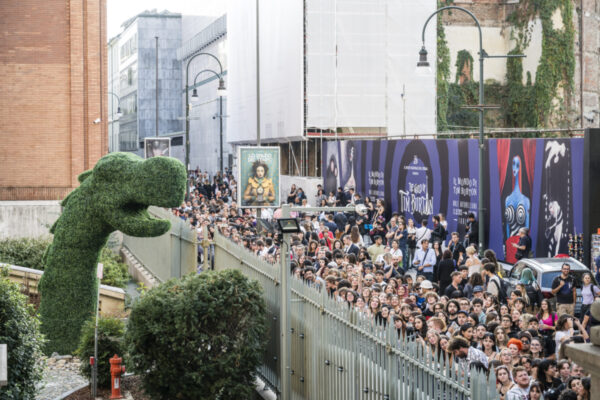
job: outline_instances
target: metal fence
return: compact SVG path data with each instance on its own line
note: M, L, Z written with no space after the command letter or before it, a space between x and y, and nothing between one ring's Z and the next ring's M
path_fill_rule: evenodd
M433 352L412 338L401 335L391 326L384 327L375 323L372 319L352 309L344 302L339 302L329 297L324 290L318 290L297 279L291 279L290 329L292 346L290 367L292 399L408 399L412 400L497 399L494 373L488 378L485 373L475 369L466 370L442 354ZM278 265L271 265L217 233L215 240L215 265L217 269L238 268L247 276L258 281L263 288L270 324L269 341L259 373L275 391L280 392L279 366L281 333L279 328L280 298L279 291L280 273Z
M151 216L161 219L168 219L171 223L171 228L169 232L159 237L145 237L141 238L123 235L123 244L135 258L159 280L163 282L174 277L178 278L190 272L196 271L197 264L198 246L196 230L190 228L189 224L162 208L151 206L148 210Z

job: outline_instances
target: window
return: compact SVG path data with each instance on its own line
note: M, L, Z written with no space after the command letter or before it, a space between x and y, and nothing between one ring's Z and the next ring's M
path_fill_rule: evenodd
M137 33L136 33L120 47L120 58L121 62L122 62L137 52Z
M183 145L183 136L176 136L178 137L173 137L171 140L171 146L179 146Z

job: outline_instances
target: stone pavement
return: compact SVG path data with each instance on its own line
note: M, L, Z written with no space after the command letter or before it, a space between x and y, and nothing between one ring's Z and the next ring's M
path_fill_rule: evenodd
M42 360L44 366L43 379L38 385L40 390L35 400L53 400L61 395L81 386L88 383L87 379L80 375L79 369L82 362L77 357L67 356L59 356L53 353L52 357Z

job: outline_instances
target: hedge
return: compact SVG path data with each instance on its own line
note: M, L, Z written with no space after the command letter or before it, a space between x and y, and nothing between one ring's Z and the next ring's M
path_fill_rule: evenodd
M0 240L0 263L16 265L32 269L42 270L43 268L42 258L46 249L51 242L51 238L22 238L18 239L6 239Z
M94 314L97 297L97 287L96 270L100 252L111 232L118 230L130 236L145 237L162 235L170 229L170 221L152 218L147 211L148 206L175 207L181 204L185 196L186 171L182 163L174 158L156 157L145 160L131 153L111 153L101 158L93 169L79 175L80 186L69 194L62 202L64 209L62 214L51 229L54 239L44 257L45 272L39 286L42 297L40 309L43 332L48 340L45 352L72 353L78 345L82 324Z
M98 386L104 388L110 388L111 376L109 359L116 354L123 358L124 352L123 336L124 334L124 324L119 318L103 317L98 320L98 358L97 362L98 368ZM85 322L82 329L81 340L76 353L83 361L80 368L81 373L91 382L92 369L88 361L94 354L95 324L95 317Z
M8 385L0 388L0 400L35 400L36 389L35 385L41 378L42 367L39 361L43 340L39 330L39 321L34 314L33 307L27 304L26 296L20 293L19 286L4 277L0 270L0 343L7 344L8 352Z
M171 280L148 291L134 303L128 322L125 339L129 355L129 362L136 373L141 374L145 392L155 399L252 399L255 373L261 362L267 337L266 308L259 284L246 278L237 270L226 270L221 272L208 271L198 275L189 275L179 280Z
M3 263L25 267L38 270L43 270L44 266L42 262L42 258L45 251L51 242L50 238L22 238L18 239L8 239L0 240L0 263ZM100 254L99 262L103 263L104 267L104 275L101 283L107 285L124 288L130 277L128 273L128 269L126 264L122 263L120 257L116 255L107 247L103 247Z

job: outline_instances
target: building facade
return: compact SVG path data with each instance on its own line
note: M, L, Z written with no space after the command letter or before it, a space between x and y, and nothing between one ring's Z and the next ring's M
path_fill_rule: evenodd
M0 21L2 27L0 53L0 136L0 200L55 200L64 198L78 183L77 176L84 171L93 168L99 158L107 152L107 63L106 40L106 0L77 0L41 2L7 0L2 2Z
M181 46L181 15L167 11L159 12L154 10L141 13L123 23L123 31L116 37L112 39L109 46L115 50L109 52L109 64L115 68L109 71L109 80L113 85L110 91L118 96L121 114L118 118L118 146L114 141L112 151L129 151L144 157L143 143L145 138L164 135L181 130L182 124L182 105L179 90L181 86L181 65L176 56L177 49Z
M221 142L222 146L223 168L231 165L233 152L231 146L228 142L227 129L227 96L217 90L219 86L219 80L216 74L220 74L222 69L226 88L228 85L227 72L227 18L224 14L222 17L215 19L201 30L184 30L182 46L178 51L178 58L182 64L182 98L185 106L185 98L187 66L189 62L189 73L187 77L190 123L189 135L190 139L190 168L214 173L220 169L221 161ZM172 143L180 143L180 146L172 146L173 154L185 162L185 130L182 135L175 135ZM202 53L213 54L219 61L221 65L212 57ZM194 89L197 96L192 97Z

